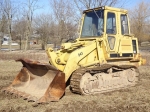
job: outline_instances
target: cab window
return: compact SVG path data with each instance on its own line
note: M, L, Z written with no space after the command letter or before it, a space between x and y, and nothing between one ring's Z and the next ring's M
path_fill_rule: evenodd
M108 12L107 15L107 20L106 33L109 34L116 34L116 18L114 13Z
M121 14L121 31L122 35L127 34L129 34L128 24L127 15L123 14Z

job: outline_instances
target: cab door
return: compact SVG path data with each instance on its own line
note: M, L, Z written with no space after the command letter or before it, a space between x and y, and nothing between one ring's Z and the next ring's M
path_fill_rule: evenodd
M120 30L121 28L120 35L120 39L119 43L120 41L119 52L120 52L122 57L132 57L133 55L133 49L135 48L134 52L136 53L137 51L135 47L133 46L136 46L136 40L133 40L132 35L130 35L129 23L128 19L127 14L122 14L124 13L120 14Z
M106 39L108 47L108 51L110 52L110 56L112 54L116 54L118 49L116 49L117 47L118 42L117 35L117 24L116 17L117 17L116 13L112 12L107 12L106 25Z

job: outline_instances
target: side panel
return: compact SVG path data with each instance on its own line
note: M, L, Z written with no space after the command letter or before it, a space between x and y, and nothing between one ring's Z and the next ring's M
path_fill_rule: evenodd
M81 59L82 61L85 57L89 55L89 56L92 56L88 54L90 54L92 51L93 53L96 48L96 42L93 43L93 44L86 46L82 48L76 50L71 53L69 57L67 62L63 71L65 74L65 81L67 81L70 76L74 70L75 70L80 67L79 62L81 63ZM87 57L85 60L88 59L89 60Z
M87 63L91 63L98 60L98 58L97 49L96 49L91 52L80 61L79 60L79 65L82 65L80 66L87 64Z
M131 37L122 37L120 43L119 49L119 53L122 53L120 54L125 53L133 53L132 41Z

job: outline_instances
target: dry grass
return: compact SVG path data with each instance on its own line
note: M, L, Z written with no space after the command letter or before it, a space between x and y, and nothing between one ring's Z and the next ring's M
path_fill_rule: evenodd
M143 66L139 67L140 74L140 80L137 86L122 90L101 94L87 96L83 96L76 94L71 93L68 87L66 90L66 92L64 97L58 102L51 102L48 104L40 105L37 107L32 107L32 103L28 103L28 102L23 100L20 98L14 98L10 95L5 95L2 93L0 93L0 112L26 112L56 112L81 112L85 111L89 112L93 111L94 112L124 112L122 111L129 112L150 112L150 65L149 61L150 57L150 54L146 53L142 55L147 58L148 62L147 66ZM21 68L21 63L17 63L10 58L9 60L0 60L0 89L3 87L8 86L12 81ZM41 56L40 58L34 54L33 57L35 57L40 60ZM23 55L25 56L28 54L26 53ZM5 53L9 56L10 54ZM18 56L14 56L13 59L14 57L16 58ZM34 52L30 52L31 54Z
M43 50L31 50L29 51L25 51L27 52L21 51L14 51L10 52L6 51L0 52L0 59L3 60L15 60L21 58L25 58L34 60L43 61L47 62L48 64L48 56L47 56L45 51Z

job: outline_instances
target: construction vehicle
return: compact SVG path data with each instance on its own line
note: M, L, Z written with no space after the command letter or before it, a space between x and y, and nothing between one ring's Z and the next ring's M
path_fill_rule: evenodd
M61 44L61 48L55 52L51 47L46 50L49 60L49 64L39 63L41 62L24 59L16 60L22 62L23 66L21 70L14 80L11 85L3 89L4 92L19 96L30 101L34 101L38 103L48 102L53 101L57 101L64 95L66 86L68 83L70 86L70 90L75 93L86 95L108 92L128 87L133 86L137 83L139 74L138 69L139 66L146 63L146 60L142 58L139 52L138 47L138 40L130 32L129 21L128 17L127 10L121 9L104 6L83 11L83 16L81 20L80 30L78 38L70 42L70 41Z

